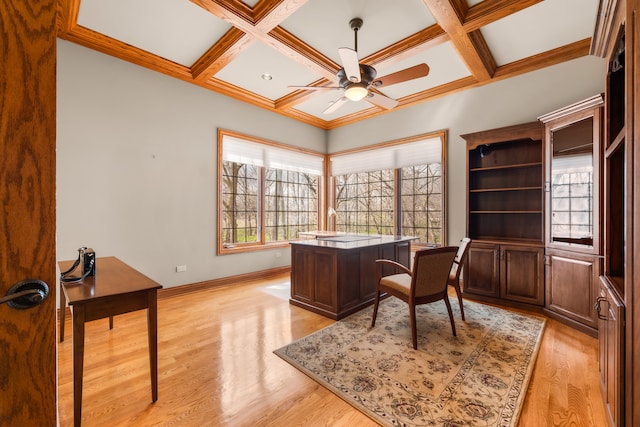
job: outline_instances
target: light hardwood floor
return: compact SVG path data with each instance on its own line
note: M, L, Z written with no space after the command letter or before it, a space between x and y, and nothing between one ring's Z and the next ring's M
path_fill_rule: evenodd
M107 319L88 323L86 332L83 412L83 426L376 426L370 419L275 355L273 350L328 325L334 321L288 304L288 277L252 282L160 299L158 304L159 330L159 400L151 404L145 311L116 316L113 329L109 331ZM597 358L597 340L549 319L519 424L528 427L553 426L607 426L599 390ZM73 426L70 322L65 340L58 348L59 426ZM457 311L457 301L452 297L452 305ZM456 310L456 321L461 321Z

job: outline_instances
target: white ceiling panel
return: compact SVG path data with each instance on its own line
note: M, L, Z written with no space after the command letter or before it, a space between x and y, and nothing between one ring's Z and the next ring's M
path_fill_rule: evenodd
M251 1L247 0L243 0L243 3L247 5L252 8L259 2L259 0L255 0Z
M499 67L515 61L535 59L533 67L504 68L497 78L511 78L533 68L546 67L589 54L588 39L593 35L600 0L547 0L536 2L489 0L464 0L469 8L482 7L483 13L465 17L459 9L460 0L262 0L220 0L202 1L202 8L190 0L76 0L61 3L65 8L58 37L106 52L122 59L247 102L324 129L332 129L362 120L382 111L365 101L345 103L335 112L328 115L321 114L331 103L342 96L343 89L330 92L312 92L302 97L290 86L306 86L326 76L335 86L338 80L333 76L342 66L338 52L339 47L354 48L354 32L348 23L355 17L364 21L358 33L358 57L361 64L374 66L379 77L422 63L431 67L428 76L416 78L406 74L407 80L377 90L394 99L410 98L410 103L427 102L435 98L433 89L446 90L445 84L456 81L455 92L495 82L491 57ZM478 27L486 42L488 51L481 44L468 43ZM106 46L96 33L121 41ZM257 96L273 101L273 103L256 103ZM568 46L572 48L548 54L550 50ZM262 74L271 74L272 80L263 80ZM259 4L265 5L257 13L253 10ZM364 59L378 53L371 61ZM437 91L437 98L447 95ZM214 84L219 80L229 85ZM437 23L434 15L443 21Z
M78 24L161 57L185 66L190 66L201 56L225 33L230 29L231 25L221 20L189 1L181 0L82 0L78 16Z
M340 65L338 49L344 47L354 48L354 33L349 24L351 19L358 17L364 21L362 27L358 33L358 57L363 58L405 38L435 23L434 18L421 0L310 0L289 18L282 22L281 26Z
M291 91L287 86L292 85L303 86L321 77L300 64L279 53L272 48L260 42L255 42L232 62L216 74L215 78L222 80L270 99L275 100L285 95ZM265 74L269 74L273 78L267 81L261 77Z
M425 63L430 67L428 76L385 87L380 88L381 92L390 97L398 99L411 94L422 91L448 83L470 75L470 72L457 54L451 43L444 43L403 61L395 63L391 66L378 69L380 77L420 63Z
M589 37L593 35L598 6L598 0L546 0L535 5L482 28L481 31L493 55L498 66L503 65Z

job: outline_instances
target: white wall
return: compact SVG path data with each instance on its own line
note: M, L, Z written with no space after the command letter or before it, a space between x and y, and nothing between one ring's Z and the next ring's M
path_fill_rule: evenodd
M116 256L168 287L288 265L290 256L287 248L221 256L215 254L216 207L216 132L218 127L323 152L332 152L442 129L449 129L448 158L448 242L454 245L465 233L465 146L460 134L535 120L538 116L603 91L604 62L596 58L584 58L509 80L478 88L327 132L59 39L58 46L57 130L57 255L59 260L75 258L78 246L92 246L99 256ZM188 272L176 273L175 266L187 264Z
M361 146L444 129L448 131L447 160L447 243L454 245L466 234L466 200L465 196L466 182L466 144L460 135L468 133L534 121L541 115L582 100L604 91L604 85L606 68L604 60L596 57L585 57L499 82L469 90L413 107L402 109L368 120L329 131L328 149L330 153Z
M216 257L216 235L217 127L326 153L326 131L313 127L65 41L58 40L57 99L57 259L62 260L75 258L79 246L91 246L98 256L116 256L167 287L288 265L291 261L288 248ZM176 265L187 265L187 272L175 273Z

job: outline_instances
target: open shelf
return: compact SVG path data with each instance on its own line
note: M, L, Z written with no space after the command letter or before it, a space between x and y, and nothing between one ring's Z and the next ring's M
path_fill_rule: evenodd
M543 134L541 124L529 123L505 128L462 135L467 140L468 154L468 191L467 195L468 219L468 234L472 239L543 243L544 205L544 171L542 138ZM491 143L493 135L496 142Z
M621 144L623 144L625 137L625 128L623 127L618 134L614 137L612 141L608 146L605 151L605 157L610 157L618 148Z
M494 170L508 169L517 168L515 169L530 167L542 166L542 162L533 162L531 163L527 163L513 164L498 166L481 167L475 168L471 168L470 171L471 172Z
M477 189L471 190L468 192L473 193L478 193L499 192L520 191L524 191L533 190L538 191L542 190L542 186L533 186L531 187L511 187L499 188Z
M516 210L479 210L477 211L469 211L470 214L542 214L543 212L544 211L538 210L534 211Z

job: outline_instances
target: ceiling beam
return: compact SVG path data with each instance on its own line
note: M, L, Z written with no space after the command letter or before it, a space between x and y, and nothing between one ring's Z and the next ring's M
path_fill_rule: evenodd
M260 41L287 57L305 66L314 72L326 78L333 79L336 72L340 67L335 63L286 31L278 25L294 13L309 0L263 0L258 3L255 10L248 9L245 4L236 0L232 1L210 0L190 0L195 4L229 23L252 39ZM213 70L222 68L235 58L230 55L224 56L220 55L218 47L214 45L208 50L218 56L213 64L215 66ZM211 75L210 71L206 71L205 75ZM197 76L205 71L199 70ZM242 50L237 50L238 55ZM205 58L202 63L207 63Z
M463 0L423 0L423 1L439 24L449 36L454 47L472 75L479 81L486 81L491 79L496 68L495 60L487 46L482 35L479 31L470 33L463 27L466 11L466 2Z
M255 40L240 30L233 26L229 31L201 57L192 65L191 72L194 79L200 81L205 81L211 78L218 72L240 55L242 52L253 44Z
M295 109L298 105L321 91L298 90L273 101L215 78L216 74L256 42L264 43L290 59L305 66L321 77L309 86L335 86L335 74L341 66L279 26L309 0L260 0L253 9L241 0L189 0L233 26L193 64L187 67L81 26L77 22L81 0L58 0L58 37L167 75L324 129L331 129L388 112L375 106L332 121L327 121ZM584 56L589 54L591 39L586 39L498 67L480 30L484 26L543 1L539 0L485 0L469 8L466 0L422 0L431 12L437 23L364 58L360 62L378 66L385 66L402 60L442 43L450 42L460 55L470 72L471 76L401 98L398 108L403 108L453 93L490 83Z
M510 15L523 10L543 1L544 0L485 0L469 8L463 20L463 26L466 31L473 31L506 17Z

